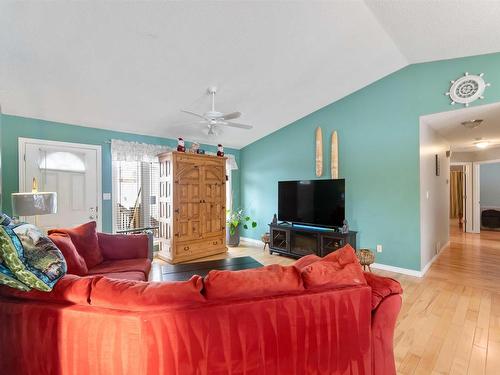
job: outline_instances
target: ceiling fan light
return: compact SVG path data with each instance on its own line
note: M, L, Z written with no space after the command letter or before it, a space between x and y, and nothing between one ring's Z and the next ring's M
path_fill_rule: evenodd
M475 120L470 120L462 122L461 123L465 128L469 129L473 129L478 127L482 124L483 120L484 119L473 119Z

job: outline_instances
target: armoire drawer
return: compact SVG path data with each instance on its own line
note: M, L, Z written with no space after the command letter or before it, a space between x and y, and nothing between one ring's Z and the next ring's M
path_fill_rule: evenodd
M176 248L176 255L183 256L181 255L201 254L199 253L209 252L213 249L220 248L224 246L224 242L223 238L215 238L210 239L206 239L194 242L191 241L182 243L178 243L175 248Z

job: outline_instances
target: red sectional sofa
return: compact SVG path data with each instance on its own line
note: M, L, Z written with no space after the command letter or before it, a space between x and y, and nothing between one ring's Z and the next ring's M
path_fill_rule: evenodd
M245 271L211 271L205 280L196 275L188 281L167 283L120 279L103 276L131 272L144 273L143 262L124 262L113 241L134 259L144 259L146 244L142 239L99 235L103 261L89 269L98 275L65 275L50 292L22 292L6 287L0 287L0 374L61 374L84 375L143 374L147 375L166 374L186 375L193 374L298 374L362 374L390 375L396 373L393 352L393 332L401 304L401 287L396 281L371 274L362 274L349 262L352 257L347 251L329 259L303 258L293 266L285 267L276 265ZM339 285L330 285L331 274L325 271L325 261L330 261L345 277L338 278Z

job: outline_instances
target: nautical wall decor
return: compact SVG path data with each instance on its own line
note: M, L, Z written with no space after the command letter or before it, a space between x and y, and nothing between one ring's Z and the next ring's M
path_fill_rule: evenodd
M452 106L457 103L467 106L478 99L484 99L483 95L486 87L490 86L490 83L486 83L484 79L483 80L484 73L480 73L479 75L473 75L466 72L463 77L451 81L451 85L449 91L444 94L450 97Z
M320 177L323 173L323 148L322 131L320 127L318 127L315 132L315 145L316 149L315 166L315 172L317 177Z
M333 130L331 137L331 178L334 179L338 179L339 172L338 163L338 139L337 132Z

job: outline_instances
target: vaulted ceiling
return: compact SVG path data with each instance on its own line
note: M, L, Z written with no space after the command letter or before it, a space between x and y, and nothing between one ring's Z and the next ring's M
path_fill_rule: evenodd
M347 1L241 2L0 2L0 102L5 113L100 128L165 137L178 137L210 143L221 142L228 146L240 148L411 63L500 51L500 41L497 24L500 14L500 3L481 1ZM206 135L206 128L179 110L208 111L210 103L206 88L213 85L218 86L217 105L222 112L241 111L244 115L237 121L252 124L253 130L226 129L215 139Z

